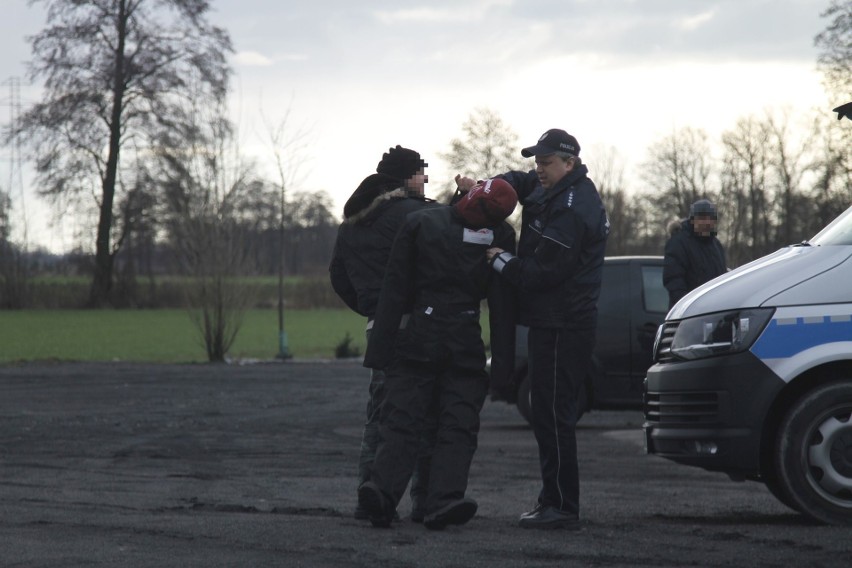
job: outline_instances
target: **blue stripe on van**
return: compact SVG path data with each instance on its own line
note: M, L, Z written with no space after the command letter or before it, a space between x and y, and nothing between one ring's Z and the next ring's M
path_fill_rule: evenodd
M820 317L777 319L772 319L761 336L751 349L752 353L761 359L788 358L807 349L823 344L846 341L852 341L852 319L848 316L824 316Z

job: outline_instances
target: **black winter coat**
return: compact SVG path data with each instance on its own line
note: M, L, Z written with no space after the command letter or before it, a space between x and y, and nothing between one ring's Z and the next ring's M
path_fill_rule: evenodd
M385 368L393 357L483 371L485 364L485 351L479 326L479 306L482 299L488 298L492 353L492 386L511 380L514 369L514 324L515 292L488 266L485 251L493 245L511 251L515 250L515 232L509 224L503 223L494 229L469 230L453 207L444 206L410 213L395 240L387 268L374 324L365 354L364 367Z
M723 247L715 236L704 237L696 234L689 220L684 220L681 224L681 228L671 236L665 246L663 282L669 293L669 304L670 308L687 293L708 281L726 272L726 259Z
M332 287L350 309L368 318L374 317L385 270L393 241L407 214L420 209L438 206L435 202L422 197L412 196L399 188L376 196L363 208L355 211L340 225L329 269Z
M514 187L523 206L521 234L518 245L518 257L510 260L500 273L519 290L519 322L532 327L582 329L595 328L606 242L609 232L609 223L604 206L594 184L587 176L588 169L581 163L549 190L542 187L535 172L510 172L498 176L507 181Z

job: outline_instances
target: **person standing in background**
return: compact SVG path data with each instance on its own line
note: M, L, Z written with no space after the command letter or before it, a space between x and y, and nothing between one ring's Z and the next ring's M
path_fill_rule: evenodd
M727 271L725 252L723 247L716 236L717 212L715 205L707 199L699 199L691 205L688 218L680 222L680 230L673 231L665 246L663 282L669 294L669 308L673 307L687 293Z

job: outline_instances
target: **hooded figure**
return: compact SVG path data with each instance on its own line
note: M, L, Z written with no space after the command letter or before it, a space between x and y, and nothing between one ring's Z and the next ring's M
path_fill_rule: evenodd
M377 168L378 172L367 176L355 190L344 206L344 222L340 225L329 270L332 287L349 308L367 318L367 336L369 336L392 244L399 228L410 212L439 205L423 196L422 185L426 180L423 170L426 166L417 152L397 146L386 153ZM378 442L379 410L384 394L384 373L375 370L371 375L366 419L361 446L358 480L359 485L370 479L370 473ZM420 471L428 471L429 452L423 451L411 486L412 518L421 521L425 513L425 497L428 474L420 475ZM354 516L359 519L367 519L367 513L357 507ZM422 447L430 447L430 442L425 440Z

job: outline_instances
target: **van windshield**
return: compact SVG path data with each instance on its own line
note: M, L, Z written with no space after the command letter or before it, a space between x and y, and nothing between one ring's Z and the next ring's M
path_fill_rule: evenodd
M846 245L852 245L852 206L823 229L813 238L808 242L812 245L817 246Z

